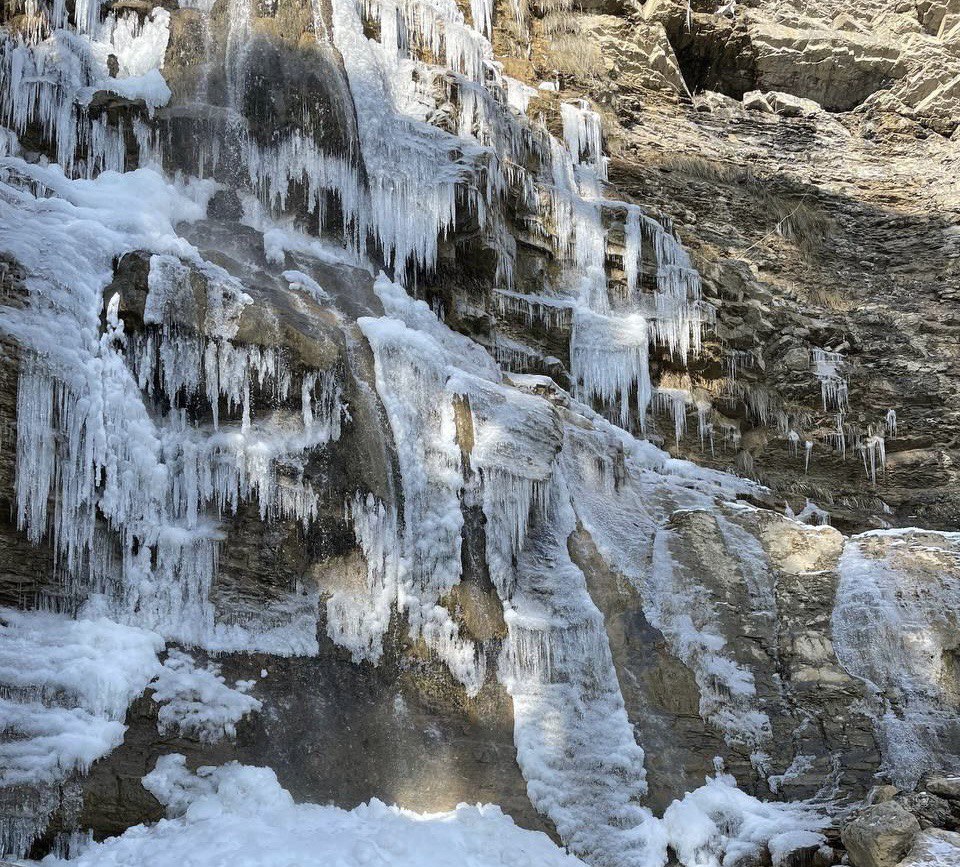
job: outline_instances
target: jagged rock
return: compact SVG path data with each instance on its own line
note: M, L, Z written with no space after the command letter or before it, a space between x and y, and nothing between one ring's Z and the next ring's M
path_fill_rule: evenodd
M774 114L774 110L765 95L758 90L754 90L744 94L742 101L743 107L748 110Z
M866 807L843 827L841 837L853 867L895 867L907 853L920 830L920 824L912 814L896 801Z
M915 816L919 822L922 829L935 828L943 828L949 830L957 830L960 810L948 801L934 794L924 791L899 796L896 802L905 808Z

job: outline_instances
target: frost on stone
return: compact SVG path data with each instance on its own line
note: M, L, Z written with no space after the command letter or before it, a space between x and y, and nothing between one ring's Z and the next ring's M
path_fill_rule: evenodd
M261 710L262 703L248 694L251 682L239 682L232 687L228 686L215 663L199 667L188 654L171 648L157 676L151 684L154 699L160 706L158 714L158 727L161 735L172 733L196 738L203 742L211 742L235 737L237 723L248 714Z
M957 569L960 535L953 533L930 533L914 529L869 532L849 539L839 562L840 577L831 625L836 656L848 673L864 681L870 693L869 707L878 734L886 772L900 788L911 789L923 773L935 770L960 771L953 747L960 734L952 693L954 688L951 657L960 620L960 574Z

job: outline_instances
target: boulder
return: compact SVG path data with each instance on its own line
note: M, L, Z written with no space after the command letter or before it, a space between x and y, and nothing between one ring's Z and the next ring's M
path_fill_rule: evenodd
M822 111L820 104L811 99L807 99L790 94L776 91L772 91L766 94L766 100L774 112L785 117L793 117L812 116Z
M920 823L905 807L895 801L868 807L851 820L842 830L841 838L853 867L895 867L907 853L920 830Z
M872 805L886 803L894 799L899 793L898 787L891 785L880 785L872 788L868 794L866 801L867 805Z

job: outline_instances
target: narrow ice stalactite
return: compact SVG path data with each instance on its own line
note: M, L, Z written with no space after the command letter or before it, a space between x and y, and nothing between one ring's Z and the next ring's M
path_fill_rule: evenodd
M934 770L960 773L954 746L960 736L960 722L957 714L953 657L960 620L960 570L960 534L905 530L870 531L847 540L839 564L840 577L831 623L832 639L839 660L848 673L864 681L870 693L869 705L880 742L884 770L896 786L909 791L923 773Z
M791 429L788 433L787 436L790 452L792 456L797 457L799 448L800 436L795 430Z
M564 141L575 165L583 165L589 167L601 181L606 179L606 158L603 154L602 141L602 126L599 114L591 110L585 101L581 100L576 103L561 103L560 108L563 129Z
M876 485L878 466L881 472L885 472L886 458L885 438L881 434L873 433L873 427L869 426L866 437L860 445L865 471L870 479L872 484Z
M492 38L492 21L494 8L494 4L493 0L471 0L471 12L475 29L488 39Z
M887 412L885 418L885 424L887 435L894 438L898 437L898 426L896 410L891 408Z
M654 390L653 403L654 409L661 412L667 412L671 414L674 426L674 434L675 442L678 446L686 430L686 405L691 400L689 392L684 389L658 387Z
M632 299L637 291L640 274L642 251L642 211L637 205L628 205L627 210L627 217L624 224L625 243L624 248L624 270L629 295Z

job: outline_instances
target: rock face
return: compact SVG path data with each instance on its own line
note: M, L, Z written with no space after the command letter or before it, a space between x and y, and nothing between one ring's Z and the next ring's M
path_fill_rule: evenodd
M960 8L954 3L712 2L441 4L218 2L84 11L5 6L2 186L0 201L0 604L10 609L52 608L66 620L147 629L236 687L262 704L219 741L164 729L151 668L125 713L96 723L120 734L95 756L72 759L33 788L0 772L0 854L44 856L80 828L102 838L163 815L141 780L161 756L182 752L190 765L267 764L296 799L352 807L372 797L423 811L488 800L599 867L661 865L670 850L685 867L717 862L829 867L846 850L852 867L919 867L955 849L960 758L960 423ZM57 715L77 697L0 663L1 759L36 741L23 709ZM15 640L0 612L0 652ZM835 829L872 790L871 804Z

